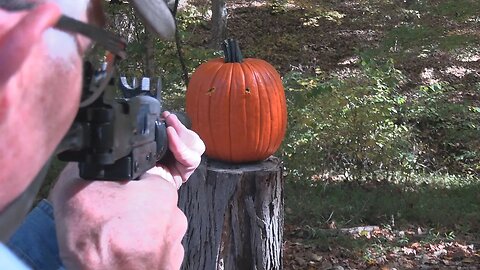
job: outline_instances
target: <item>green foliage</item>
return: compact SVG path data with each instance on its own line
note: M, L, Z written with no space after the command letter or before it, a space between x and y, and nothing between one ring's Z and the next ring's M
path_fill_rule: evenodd
M457 21L461 22L479 15L477 14L480 9L480 2L475 0L448 0L446 1L441 1L436 7L434 11L439 14L453 19Z
M35 201L34 205L39 201L43 199L48 197L50 192L54 185L56 180L60 173L63 169L65 167L66 163L61 161L56 158L52 158L52 160L43 184L40 189Z
M153 40L154 59L150 59L154 64L156 77L161 78L163 89L162 93L164 102L164 108L171 110L181 110L184 106L184 95L186 88L182 76L183 71L180 64L177 47L174 41L167 41L159 39L150 32L146 31L145 27L135 13L131 5L123 4L119 5L107 5L107 12L109 15L110 23L109 28L123 37L127 40L127 60L119 62L118 72L128 77L140 77L145 75L145 63L146 39L148 34ZM191 28L201 25L204 25L206 21L205 12L191 5L177 13L177 26L181 41L191 38ZM182 50L184 54L185 65L187 66L187 71L190 75L195 68L205 61L216 56L216 52L202 48L189 46L189 45L182 43ZM103 57L103 51L94 51L90 58L97 61Z
M339 24L340 24L342 20L345 16L345 14L339 12L339 11L326 8L322 7L317 7L311 13L307 14L306 14L305 18L302 18L303 24L303 25L308 26L318 26L322 25L323 20L326 20L335 22Z
M407 117L410 122L415 122L415 133L420 142L417 145L417 153L422 156L423 162L426 165L430 164L433 169L442 169L447 171L477 173L480 166L480 108L471 101L458 99L457 95L461 92L464 86L460 85L452 85L445 83L438 83L427 86L420 86L416 99L409 107Z
M287 212L288 221L295 224L325 227L328 222L334 221L339 228L353 226L360 224L388 224L392 226L404 226L412 223L433 227L461 225L468 229L478 230L480 225L478 197L480 186L476 177L433 173L435 174L413 174L406 178L388 183L365 185L360 186L350 183L326 181L316 187L312 187L304 183L291 183L286 186L286 205L290 208L299 210Z
M389 31L383 43L384 47L394 52L402 50L425 48L425 46L432 46L432 41L437 40L441 35L440 29L419 25L401 25Z
M399 169L406 171L412 169L412 161L408 159L410 144L409 140L411 128L398 120L404 109L406 97L399 93L397 86L402 83L403 76L393 65L391 61L379 64L365 58L361 62L361 73L345 79L336 78L325 80L321 76L307 77L297 73L291 73L285 77L285 83L289 104L289 127L283 150L288 169L294 178L310 178L315 175L328 173L333 171L344 176L348 179L361 179L387 177L388 173Z
M191 27L205 26L209 20L211 15L211 11L209 10L209 6L200 7L189 5L179 10L176 17L178 22L180 22L177 27L178 27L183 36L183 39L192 37L193 33L186 30L193 28Z
M407 55L418 55L433 52L437 50L451 51L457 49L461 49L478 44L479 38L471 35L452 32L445 29L441 26L435 26L435 27L419 24L403 24L388 31L378 50L373 48L371 54L380 54L387 55L395 59L399 59L403 58Z
M452 35L446 35L441 38L439 42L439 48L445 50L453 50L459 48L464 48L470 46L470 45L475 46L475 44L478 44L479 39L470 35L454 34L450 34Z
M360 61L361 68L359 73L346 78L325 78L320 75L308 76L295 72L285 75L284 82L287 93L289 112L289 126L282 150L288 174L294 180L302 179L306 181L336 177L347 180L388 180L402 172L407 177L411 172L437 171L473 174L478 173L480 166L480 109L475 101L466 101L457 96L464 86L441 83L420 86L413 94L405 94L400 88L405 80L403 74L395 68L392 60L381 62L365 56Z
M286 13L287 11L288 0L269 0L269 4L271 11L272 14L277 14Z
M398 27L397 27L388 32L387 36L383 42L384 49L387 49L393 52L404 51L404 53L409 51L418 52L421 50L432 50L438 48L444 50L452 50L458 48L463 48L478 43L478 38L471 35L452 33L447 32L441 28L437 28L421 25L403 25Z
M192 38L192 27L203 26L206 21L206 12L191 6L181 10L177 13L177 25L182 47L183 57L189 76L193 73L198 66L212 58L220 57L220 52L196 46L189 45L188 40ZM173 42L164 43L166 42L158 41L157 54L163 56L159 58L158 63L163 68L162 75L165 88L164 95L167 107L178 110L184 108L184 98L186 87L182 79L182 73L177 48ZM165 44L169 44L169 48L164 48Z

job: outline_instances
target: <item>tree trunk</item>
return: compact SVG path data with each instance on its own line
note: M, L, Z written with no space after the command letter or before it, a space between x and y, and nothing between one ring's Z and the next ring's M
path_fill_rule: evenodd
M212 39L210 45L211 48L215 49L219 49L222 41L226 39L227 19L227 11L225 3L225 0L212 0L212 16L211 20L212 26Z
M256 164L240 165L233 165L210 160L204 160L197 170L180 190L179 197L179 206L187 216L189 225L183 244L185 249L185 257L182 269L244 270L282 269L282 260L283 226L284 218L282 165L279 159L271 156L268 160Z
M145 25L145 35L144 39L145 53L145 58L144 76L153 78L156 74L158 76L155 71L156 70L155 63L155 43L154 32L147 27Z

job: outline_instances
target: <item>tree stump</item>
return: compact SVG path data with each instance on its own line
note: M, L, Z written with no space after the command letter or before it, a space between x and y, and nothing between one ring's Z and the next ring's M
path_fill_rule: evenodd
M202 163L186 184L179 190L179 206L184 212L187 217L189 225L183 244L185 249L185 258L181 269L196 270L250 270L283 269L282 259L283 255L282 247L283 239L284 205L282 166L280 160L275 157L271 157L265 161L254 164L233 165L210 160L203 160Z

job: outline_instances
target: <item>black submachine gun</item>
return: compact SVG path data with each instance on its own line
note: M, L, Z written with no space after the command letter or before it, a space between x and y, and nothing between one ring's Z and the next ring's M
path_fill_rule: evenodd
M138 179L144 172L153 167L166 156L168 149L168 142L165 122L161 117L162 108L160 95L161 91L161 83L158 79L156 90L150 88L150 78L142 78L138 84L134 79L130 85L125 77L114 78L111 63L105 63L100 70L94 71L88 61L84 68L84 85L82 101L77 115L70 129L57 150L58 158L63 161L74 161L79 163L80 177L85 179L104 180L127 180ZM180 114L176 114L182 122L188 126L187 118Z

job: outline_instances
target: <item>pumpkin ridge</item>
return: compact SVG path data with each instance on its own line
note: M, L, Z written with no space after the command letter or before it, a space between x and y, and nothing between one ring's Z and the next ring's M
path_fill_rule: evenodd
M192 76L192 79L187 90L187 112L192 120L192 129L196 131L199 135L204 140L206 145L214 147L207 147L211 150L215 150L215 143L213 134L210 125L206 124L210 122L209 115L210 105L211 99L203 97L204 93L204 89L209 87L214 82L216 74L223 64L223 61L220 57L209 61L201 65L197 70L197 74L214 74L214 76L209 76L205 80L203 76Z
M263 115L262 110L262 105L261 92L258 80L258 76L256 74L255 70L251 65L251 59L245 59L245 60L242 65L248 68L252 77L252 82L256 83L255 84L255 88L257 91L257 98L258 110L259 116L257 120L258 126L256 129L255 143L254 154L255 158L258 158L258 153L260 153L262 148L262 144L263 138L262 133L263 129L262 120Z
M283 129L283 123L287 121L284 118L282 106L280 106L284 101L281 96L280 92L284 92L283 91L283 86L281 82L281 78L275 78L278 74L276 71L268 62L262 63L266 68L268 72L262 73L268 77L270 81L276 87L272 87L272 92L275 98L274 102L270 103L276 108L271 108L271 111L276 113L273 115L272 113L272 123L276 124L275 126L272 124L273 129L281 132L275 132L271 134L276 134L275 138L272 137L272 141L275 143L269 143L270 147L268 152L274 152L280 145L284 134ZM278 91L281 89L282 91Z
M258 71L263 71L262 67L258 67L257 62L253 58L250 62L250 64L253 68L256 79L259 86L258 88L259 94L260 106L262 111L261 116L261 128L259 129L260 133L260 137L262 138L260 150L257 155L258 157L263 158L268 150L269 146L270 138L272 135L272 122L270 108L271 110L271 102L268 95L268 90L266 82L263 76L263 72Z
M199 132L198 129L197 124L199 120L198 111L199 105L201 100L198 96L199 91L196 89L192 89L198 84L200 85L199 87L201 90L201 84L205 82L199 77L193 75L187 87L186 98L186 111L188 115L192 122L192 130ZM204 72L204 70L209 70L210 66L205 64L200 66L197 70L199 72ZM193 103L197 105L191 106L189 105Z
M230 77L228 73L229 67L223 63L221 67L216 73L212 82L211 87L214 87L218 89L209 98L210 102L209 110L208 125L212 135L212 140L214 143L213 151L207 152L208 155L217 159L222 159L227 158L227 154L230 149L225 147L229 142L229 127L225 127L225 122L229 119L227 114L229 110L225 108L229 107L226 100L229 92L230 82L228 81ZM219 137L218 134L227 134Z
M272 81L269 75L269 71L267 69L266 72L264 67L266 62L264 60L256 59L254 62L257 67L260 66L263 68L263 72L260 73L264 82L265 86L265 92L268 97L267 101L268 99L269 125L270 133L269 140L266 145L264 152L262 153L262 157L267 158L270 154L272 147L272 141L274 140L273 136L274 136L277 129L277 124L278 126L277 120L275 116L276 95L274 94L276 86L274 82L272 86Z
M230 79L231 79L230 64L226 64L224 63L218 72L212 85L219 89L211 97L210 116L209 125L210 125L214 135L213 139L216 143L216 153L219 155L214 158L221 159L229 159L231 146L229 145L230 141L230 128L228 122L230 120L229 113L229 97L231 84ZM221 137L217 135L221 133Z
M280 75L275 69L273 66L270 65L268 66L271 71L271 75L273 76L272 80L273 80L277 83L278 87L277 86L276 90L279 100L277 101L279 112L278 117L282 117L280 122L281 126L280 132L278 134L276 145L276 148L280 147L281 144L286 132L287 125L288 119L287 110L287 106L284 88L281 76Z
M254 153L258 153L260 136L259 132L261 124L260 118L261 114L260 111L261 111L258 87L255 76L252 74L254 73L248 63L248 58L240 65L242 69L246 88L251 89L247 96L244 103L245 109L245 114L246 124L245 128L247 132L246 144L246 148L244 152L246 153L245 160L250 161L248 156L257 155Z
M231 160L233 159L232 148L232 142L233 144L232 135L232 130L231 126L234 121L232 121L232 111L231 107L233 95L231 93L235 89L232 89L233 73L234 63L227 65L229 68L229 77L227 81L229 84L227 88L225 89L228 89L228 93L224 94L228 97L228 107L227 105L228 111L226 115L229 117L228 135L227 137L229 141L228 140L229 150L229 159Z
M204 129L208 130L208 135L206 135L210 141L213 146L212 148L211 146L211 151L216 152L217 147L216 144L214 137L215 132L211 129L213 128L210 124L203 125L207 128ZM211 114L212 104L211 106L213 96L207 99L207 106L204 108L207 108L208 112L204 112L206 113L205 121L208 123L212 120L210 118ZM212 78L210 82L206 85L210 86L215 83L217 76L222 68L223 67L223 63L218 66L218 67L213 74L215 74L210 78ZM216 153L212 155L218 155L218 153ZM201 108L203 107L199 107L197 108Z
M230 97L230 127L232 154L238 155L237 159L232 156L232 160L239 160L247 159L249 150L248 143L248 133L249 131L248 126L247 103L247 98L243 89L245 89L246 83L245 73L243 72L242 63L232 63L233 68L232 75L235 75L235 79L232 78L231 92Z
M277 101L279 113L278 116L280 119L280 131L279 129L276 145L277 150L280 146L284 137L285 136L288 118L287 113L287 106L284 88L282 80L282 78L280 75L272 65L270 65L268 66L271 71L272 79L273 80L277 83L276 94L277 92L278 102Z
M268 105L270 113L269 116L270 124L269 129L270 127L270 133L269 140L262 155L263 156L267 157L268 153L270 153L272 146L273 136L277 135L275 131L277 130L276 111L275 105L277 101L276 100L275 90L276 86L274 82L273 85L270 78L268 75L269 71L263 71L261 75L266 86L269 85L265 89L268 96ZM265 65L259 61L254 64L262 64L262 68Z

